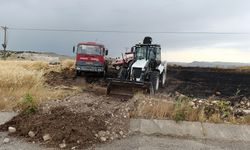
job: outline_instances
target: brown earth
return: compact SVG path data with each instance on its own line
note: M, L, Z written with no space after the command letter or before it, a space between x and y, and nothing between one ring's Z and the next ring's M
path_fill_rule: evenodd
M109 142L115 139L124 138L128 134L129 122L129 112L133 103L132 101L122 102L122 99L105 96L105 88L97 86L89 86L84 92L74 96L63 99L52 100L42 104L39 107L39 111L34 114L26 114L22 113L11 120L4 125L0 126L0 131L6 131L9 126L15 127L18 131L12 135L26 137L30 141L38 141L50 147L58 147L59 144L65 142L68 149L73 147L78 148L84 148L96 145L94 144ZM45 134L50 134L51 140L47 142L43 142L42 136ZM37 135L33 138L29 138L28 133L29 131L34 131Z
M63 85L66 86L71 86L77 83L74 79L75 79L75 71L72 69L67 69L69 68L65 69L60 72L52 71L44 74L45 82L47 84L53 87L55 86L59 86Z
M74 113L70 111L65 107L57 107L52 109L51 108L51 112L45 114L40 112L33 114L28 115L26 114L21 114L15 117L4 125L0 127L0 131L6 131L9 126L15 127L18 131L13 134L16 135L26 137L28 138L28 131L32 131L36 134L34 138L30 139L30 141L39 141L43 142L42 138L45 134L49 134L51 136L51 140L50 140L45 143L49 146L58 145L64 141L68 147L72 147L76 146L80 148L86 147L100 142L100 140L93 134L95 134L102 130L106 130L105 120L105 116L91 116L95 118L91 121L88 120L91 114L87 113Z
M45 79L45 83L53 87L58 86L68 86L81 85L84 83L94 83L100 85L106 86L106 83L104 78L100 76L96 75L92 73L90 74L86 74L79 76L76 77L76 74L74 69L70 69L66 68L60 72L53 71L49 72L44 75ZM117 76L117 72L115 69L111 68L110 67L109 71L106 76L108 78L114 78Z

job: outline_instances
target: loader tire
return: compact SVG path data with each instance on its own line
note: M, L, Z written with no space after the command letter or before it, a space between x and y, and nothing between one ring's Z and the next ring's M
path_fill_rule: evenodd
M120 68L120 70L118 74L118 79L125 80L126 79L127 69L125 68Z
M108 83L107 88L106 95L110 95L111 89L111 83Z
M160 83L161 87L165 87L166 83L166 72L164 70L161 75L161 85Z
M153 71L150 76L150 83L151 81L153 88L155 94L157 90L158 91L159 88L160 74L158 71Z

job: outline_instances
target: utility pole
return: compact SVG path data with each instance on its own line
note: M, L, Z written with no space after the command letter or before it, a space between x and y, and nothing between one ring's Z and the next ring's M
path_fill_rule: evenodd
M7 29L9 29L5 26L1 26L1 27L4 31L4 43L2 45L4 49L3 54L3 59L6 59L6 55L7 41Z

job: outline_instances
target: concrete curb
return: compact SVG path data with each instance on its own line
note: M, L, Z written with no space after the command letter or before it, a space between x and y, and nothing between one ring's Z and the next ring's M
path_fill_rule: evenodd
M6 122L10 120L15 116L18 114L14 112L0 112L0 125L5 123Z
M220 124L207 123L195 122L191 122L183 121L176 123L175 121L169 120L159 120L151 119L153 120L143 119L131 119L130 122L130 130L133 132L139 132L147 135L156 134L167 135L183 137L191 137L201 139L223 140L238 141L243 141L250 142L250 126L248 125L242 125Z

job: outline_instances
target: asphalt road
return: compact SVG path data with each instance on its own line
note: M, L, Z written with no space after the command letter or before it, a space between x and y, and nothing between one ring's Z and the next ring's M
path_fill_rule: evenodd
M98 150L249 150L250 148L250 143L241 142L223 141L201 140L190 139L184 138L175 138L171 137L155 136L151 136L135 135L122 140L116 141L110 144L104 145L102 145L96 148Z
M167 137L152 136L134 135L121 140L117 140L107 144L98 145L98 146L94 148L89 148L92 150L92 149L101 150L249 150L250 148L250 143L241 142L223 141L201 140L190 139ZM24 139L9 137L10 138L10 142L5 144L3 142L4 137L8 137L6 133L0 133L0 150L41 150L45 149L48 150L52 150L52 148L46 148L36 143L29 143Z

